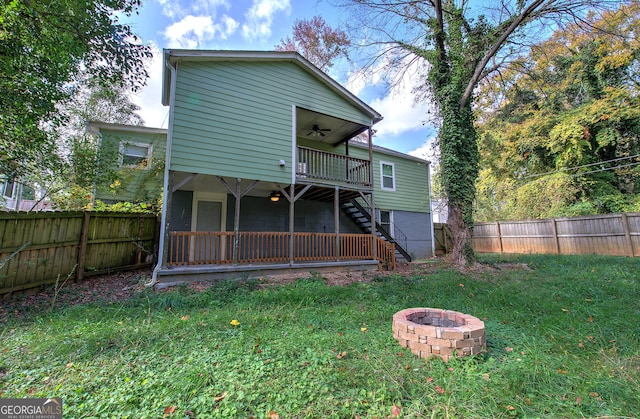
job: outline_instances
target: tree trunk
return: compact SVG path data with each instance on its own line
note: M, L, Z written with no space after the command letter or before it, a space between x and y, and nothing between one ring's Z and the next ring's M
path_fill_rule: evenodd
M476 260L471 241L471 230L473 226L473 204L475 196L475 182L478 176L479 160L479 154L477 144L477 134L474 126L473 113L470 106L460 108L457 102L450 97L441 102L441 106L443 121L439 136L441 151L442 177L443 186L448 198L449 213L448 224L451 231L453 244L452 255L454 265L461 268L474 264Z
M451 231L452 240L453 246L451 254L451 261L453 265L459 268L463 268L473 264L477 261L473 250L471 236L471 229L469 225L463 221L462 212L459 206L454 203L450 203L448 210L448 225Z

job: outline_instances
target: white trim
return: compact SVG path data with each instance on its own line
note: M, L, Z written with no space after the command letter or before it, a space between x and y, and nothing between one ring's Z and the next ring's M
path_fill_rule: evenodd
M152 160L153 146L151 143L137 142L133 142L125 140L121 140L119 144L119 164L121 167L136 168L145 170L149 170L151 168ZM139 164L124 164L125 150L126 145L131 145L136 147L145 148L147 149L147 153L145 165L143 167Z
M197 219L197 209L199 201L216 202L220 202L222 205L221 210L220 231L225 232L226 230L227 194L223 193L219 193L198 191L194 191L193 194L192 208L191 231L196 233Z
M381 220L381 214L383 211L389 213L389 227L387 231L391 236L395 238L394 229L395 224L394 223L394 210L392 210L378 209L378 213L377 214L378 218L377 222L383 227L385 227Z
M291 169L291 184L296 184L297 157L297 119L296 115L297 115L296 105L294 103L292 106L292 143L291 141L292 147L292 160L290 171Z
M167 208L169 189L169 182L171 155L173 125L174 119L175 95L178 64L173 65L165 64L170 67L171 77L170 83L171 87L169 106L170 106L167 134L165 156L165 166L163 184L163 192L161 218L160 231L158 247L158 259L157 264L153 271L151 281L145 286L154 286L157 282L157 276L163 264L163 260L165 244L165 237L168 220ZM162 71L166 71L166 66Z
M395 191L396 189L396 176L395 167L394 163L390 162L382 161L381 159L380 164L380 186L382 190L389 191ZM387 187L384 186L384 177L385 177L383 169L384 165L391 166L392 170L392 177L391 175L393 185L391 188Z
M10 199L14 199L14 198L16 194L16 189L17 183L15 179L14 179L10 181L9 178L5 177L2 182L2 196L5 198ZM10 195L6 195L5 192L6 187L10 182L11 184L11 188Z

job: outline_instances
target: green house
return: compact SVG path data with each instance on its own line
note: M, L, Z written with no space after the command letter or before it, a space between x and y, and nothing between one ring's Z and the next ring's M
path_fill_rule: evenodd
M159 262L154 272L154 281L168 283L248 272L263 274L300 269L319 271L326 269L394 269L397 256L409 260L433 255L433 238L428 189L429 165L428 161L372 145L372 127L383 118L380 114L295 52L214 51L169 49L164 51L164 65L162 103L170 108L168 129L166 133L166 158Z
M113 176L109 180L95 185L95 198L107 203L111 203L120 201L152 203L158 201L162 193L167 133L165 129L95 122L90 122L87 131L99 137L101 160L105 160L104 165L113 172Z

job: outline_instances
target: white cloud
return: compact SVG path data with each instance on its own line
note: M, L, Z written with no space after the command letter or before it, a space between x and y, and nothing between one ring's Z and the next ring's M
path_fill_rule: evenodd
M165 29L164 36L168 43L168 47L173 48L184 48L193 49L214 38L216 32L216 28L210 16L198 16L188 15L181 20L172 24Z
M163 12L162 12L165 16L173 18L177 16L181 16L187 13L186 12L178 1L172 0L158 0L159 4L162 6Z
M220 39L226 39L236 31L239 26L239 22L227 15L223 15L221 18L221 23L219 31L220 31Z
M436 137L431 137L425 141L422 145L414 150L409 151L407 154L433 162L437 160L433 147L433 142Z
M271 27L273 22L273 18L276 13L282 12L288 15L291 10L290 0L253 0L253 6L245 13L246 22L243 26L243 34L246 39L252 40L260 38L268 38L271 34Z
M167 117L169 111L169 107L162 106L161 102L162 84L162 71L163 59L162 52L156 45L152 43L153 53L153 59L147 64L147 69L149 76L146 87L131 97L132 101L141 108L138 112L145 122L145 126L166 128L168 124Z
M367 101L373 108L383 115L384 119L376 125L377 134L376 135L380 142L384 142L386 137L398 136L409 133L417 133L432 125L429 115L433 113L433 104L427 100L415 101L416 94L414 91L423 78L419 75L423 72L418 61L411 61L413 57L404 57L402 64L392 63L385 59L378 60L375 68L369 68L365 70L356 70L350 73L346 86L357 95L366 94L367 87L379 87L391 83L390 88L384 88L384 95ZM395 81L388 79L395 77Z

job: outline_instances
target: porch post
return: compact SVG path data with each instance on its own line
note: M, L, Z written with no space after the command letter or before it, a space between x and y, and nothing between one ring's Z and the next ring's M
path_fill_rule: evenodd
M336 261L340 260L341 253L340 242L340 228L339 205L339 190L340 192L339 186L335 186L334 195L334 213L335 235L335 251Z
M372 241L372 259L377 259L376 227L375 209L374 192L375 186L374 182L373 169L373 161L372 138L372 131L369 127L368 134L368 147L370 167L369 173L372 190L371 189L370 210L371 227Z
M165 190L166 197L163 211L165 213L164 222L161 226L162 242L159 247L161 252L160 258L161 266L166 266L168 261L168 255L170 243L169 236L171 213L174 178L174 172L170 170L168 172L168 186Z
M289 198L290 196L289 202L290 206L289 211L289 231L290 235L289 242L289 254L290 264L294 264L294 228L295 220L294 216L295 200L295 185L291 183L290 187Z
M233 247L232 251L233 265L238 264L239 258L239 233L240 211L240 203L241 195L240 191L241 179L237 178L236 180L235 199L234 230Z

